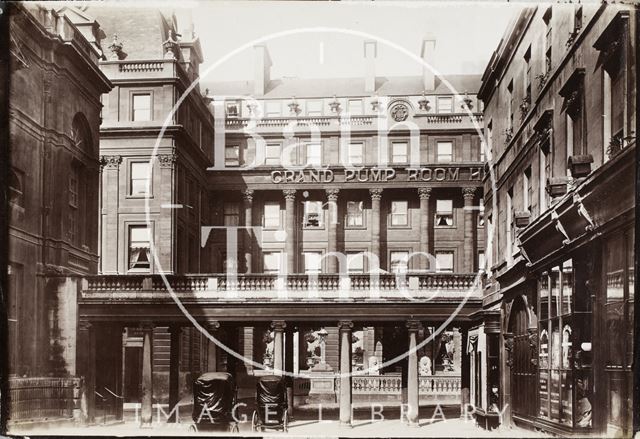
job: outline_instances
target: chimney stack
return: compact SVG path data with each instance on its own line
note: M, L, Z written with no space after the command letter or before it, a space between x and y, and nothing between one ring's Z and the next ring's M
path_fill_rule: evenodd
M375 60L377 56L377 45L376 41L365 41L364 44L365 72L365 92L370 93L375 93L376 88Z
M423 38L421 52L421 57L423 61L431 67L435 67L435 47L436 41L434 35L428 34ZM426 92L435 90L435 76L432 70L423 65L423 88Z
M270 80L270 71L272 64L266 45L261 44L254 46L254 94L257 96L263 96L265 93Z

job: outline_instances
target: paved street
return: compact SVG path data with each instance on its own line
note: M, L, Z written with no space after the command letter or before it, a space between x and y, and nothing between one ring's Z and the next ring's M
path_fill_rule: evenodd
M354 408L354 422L351 428L340 426L338 420L338 410L334 408L323 409L323 420L319 422L317 410L298 410L294 419L290 424L289 433L285 435L282 431L268 430L263 433L251 432L251 415L253 408L249 401L241 401L249 404L239 410L239 417L246 415L248 420L239 424L240 436L299 437L425 437L549 437L541 434L523 430L502 428L497 430L487 431L477 427L472 421L466 422L459 417L459 407L455 406L442 407L441 412L434 407L421 407L419 427L411 427L399 421L400 407L386 407L381 410L386 419L371 421L371 408ZM134 419L134 412L127 412L125 422L117 424L92 426L83 428L68 428L56 429L56 434L75 436L104 435L115 436L155 435L162 436L190 436L194 434L188 429L192 424L190 417L189 406L185 405L185 412L181 411L181 422L177 424L154 424L151 429L140 428ZM197 435L226 437L230 435L227 430L203 432ZM47 434L46 428L27 431L11 431L15 434L29 434L34 435Z

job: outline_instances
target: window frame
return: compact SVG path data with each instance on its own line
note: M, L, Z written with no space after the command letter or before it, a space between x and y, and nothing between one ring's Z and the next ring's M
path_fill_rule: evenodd
M154 106L154 101L153 90L132 90L130 93L130 121L135 122L150 122L154 120L153 110ZM148 110L149 114L149 119L136 119L136 111L135 107L136 103L136 97L140 97L143 96L149 96L149 106Z
M240 167L241 163L241 149L240 144L225 144L225 152L224 161L225 159L224 166L226 167L233 168ZM235 149L237 153L237 163L233 162L233 163L230 162L230 158L227 155L227 151L232 149Z
M436 163L441 164L447 164L452 163L455 161L454 152L455 147L453 146L455 145L454 140L437 140L436 143ZM440 158L443 154L440 153L440 145L442 144L450 144L451 146L450 159L449 161L441 161Z
M347 274L365 274L368 272L367 267L367 258L365 258L366 250L350 250L345 253L347 264L346 270ZM350 265L349 263L351 258L359 255L362 259L362 272L355 271L351 271Z
M262 263L262 274L281 274L282 270L283 263L282 252L281 250L271 249L266 249L261 253L263 254ZM267 264L267 255L271 256L275 256L277 258L278 268L274 270L266 270Z
M301 252L301 258L303 273L307 275L317 274L321 274L324 272L323 267L323 251L319 249L309 249ZM319 255L318 259L319 265L317 271L308 271L311 270L307 268L307 258L306 256L311 254Z
M402 248L392 248L388 250L388 269L389 273L397 275L398 274L405 274L411 271L410 264L410 259L409 257L411 252L410 249ZM392 255L395 253L402 253L406 254L406 264L404 272L398 272L394 271L393 265L393 260Z
M133 159L129 161L127 168L127 181L128 185L127 194L127 198L153 198L153 167L148 160ZM134 180L139 181L149 181L149 192L141 194L134 194L133 191L134 184ZM146 171L147 177L143 179L141 178L133 179L133 169L134 165L138 165L143 163L149 167ZM146 188L146 182L145 185Z
M438 273L443 273L448 274L455 273L455 251L452 249L448 249L436 249L434 252L434 257L436 261L435 272ZM438 254L443 255L451 255L451 267L450 271L445 271L441 270L438 266Z
M270 142L268 141L264 143L265 147L264 162L265 166L280 166L282 162L282 150L283 150L281 142ZM269 152L269 147L277 147L278 153L277 157L270 157ZM269 161L275 159L276 160L271 162Z
M305 160L304 162L305 166L315 166L319 167L323 165L323 144L320 140L320 142L304 142L304 156ZM317 157L319 161L317 163L310 161L310 157L316 157L309 155L309 151L314 149L309 146L317 146L319 151L318 152Z
M222 210L223 222L223 226L240 226L240 211L241 209L240 202L235 200L224 200ZM232 218L237 216L237 220L236 224L227 224L227 218ZM227 213L227 207L234 206L237 208L237 212L231 213Z
M127 233L126 237L127 241L126 252L126 262L127 272L132 273L152 273L154 264L151 255L151 242L154 231L153 223L150 224L137 222L133 222L129 223L126 223L126 229ZM149 265L148 268L144 267L132 267L131 257L132 255L132 231L134 228L141 229L148 229L148 261Z
M390 142L390 149L391 165L405 165L409 163L410 159L410 142L406 140L394 140ZM395 145L405 145L404 160L400 161L396 160Z
M302 212L303 216L303 220L302 229L307 230L323 230L325 227L325 215L324 208L325 202L318 200L303 200L303 210ZM308 212L307 207L312 204L319 205L318 218L318 225L316 226L308 224L308 214L314 212Z
M436 198L436 206L434 214L434 228L456 228L455 213L455 209L453 199L449 198ZM451 211L438 211L438 201L451 201ZM439 225L439 220L438 222L440 216L444 216L448 213L451 217L451 225Z
M403 199L399 199L395 200L389 200L388 227L395 229L405 229L411 227L410 214L410 205L409 200ZM402 214L394 213L393 208L394 203L404 203L406 206L406 213ZM406 218L406 222L401 224L394 224L394 217L399 215L404 215Z
M366 223L365 204L364 200L348 200L345 204L345 220L344 225L345 229L366 229ZM349 222L350 214L349 209L349 205L352 203L357 203L362 205L361 214L360 213L361 220L361 224L355 225L350 225Z
M24 187L25 183L24 172L12 166L9 171L8 200L9 204L19 208L24 209L25 199L25 191ZM13 181L15 178L18 187L13 187Z
M282 230L282 214L281 203L278 201L268 200L263 203L263 208L262 223L265 230ZM277 215L278 224L276 226L267 223L267 206L277 206L278 210L278 217Z
M364 114L364 100L361 98L356 98L354 99L352 98L347 100L347 113L351 116L363 116ZM359 112L355 113L352 112L352 103L357 103L359 106Z

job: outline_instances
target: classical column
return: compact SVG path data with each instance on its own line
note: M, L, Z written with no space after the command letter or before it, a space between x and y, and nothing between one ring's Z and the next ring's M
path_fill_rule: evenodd
M473 272L474 262L475 243L474 240L474 220L473 222L474 214L473 205L476 189L468 187L462 189L464 200L464 250L463 273L469 273Z
M329 234L328 239L328 252L333 253L337 252L337 243L338 235L337 231L338 217L338 201L339 189L327 189L326 191L329 208L327 220L328 222L328 230ZM330 256L327 261L328 273L338 273L338 259L334 256Z
M274 358L273 367L276 374L281 374L284 369L284 342L283 338L284 330L286 327L286 322L279 320L271 322L271 326L274 331Z
M462 337L461 344L461 394L461 417L466 416L466 409L470 401L470 361L467 351L468 328L464 326L460 328Z
M179 395L180 391L179 381L180 365L180 349L181 327L177 325L173 325L169 327L170 337L169 391L169 410L170 416L167 422L173 423L178 422L178 412L174 410L181 399Z
M101 156L100 162L103 169L102 176L102 187L104 191L101 209L101 219L102 235L103 241L99 244L103 247L101 254L101 270L103 274L116 274L119 272L118 265L118 242L121 241L118 236L118 219L119 181L119 167L122 161L122 157L118 155L111 156Z
M253 198L254 190L250 189L246 189L243 193L245 226L247 228L244 232L245 240L244 245L245 263L246 273L253 273L252 260L252 250L253 236L252 231L250 228L253 224L253 217L252 213L253 207Z
M218 362L217 347L215 343L209 339L207 339L207 372L216 372L218 367ZM216 337L216 333L220 326L220 323L216 321L206 323L205 328L211 337Z
M429 202L432 189L431 187L422 187L417 189L420 201L420 252L425 254L429 253L429 239L430 223L431 223L429 211ZM429 259L424 255L422 255L419 260L421 261L420 265L422 269L433 269L436 267L429 267Z
M143 338L142 378L142 393L141 416L141 422L143 427L151 427L152 419L153 385L152 359L153 354L152 350L153 346L153 323L146 322L142 324Z
M373 188L369 189L372 202L372 207L371 212L372 218L371 225L372 237L371 252L378 258L379 264L381 264L380 243L380 222L381 216L380 207L383 190L382 188Z
M352 344L351 333L353 326L353 322L349 321L340 321L338 325L340 338L340 384L339 407L339 415L340 425L345 426L351 426L352 390L351 367L351 352Z
M296 242L295 206L296 190L294 189L285 189L283 192L286 202L286 220L285 224L286 230L286 248L285 248L287 255L287 273L291 274L296 272L295 262L296 260Z
M293 389L294 357L294 332L293 328L289 328L286 332L285 339L285 357L284 361L285 365L285 370L288 374L285 378L286 384L288 408L288 412L289 416L293 416L293 402L294 396Z
M408 331L409 343L408 345L409 353L407 361L408 372L407 370L407 418L410 426L418 426L419 416L419 383L417 349L417 334L421 327L420 322L415 320L409 320L406 324Z
M81 398L85 401L86 412L82 412L82 420L85 424L93 422L95 417L95 370L96 366L95 359L95 330L90 322L81 319L78 323L78 341L76 347L76 352L78 364L77 374L84 379L84 393Z

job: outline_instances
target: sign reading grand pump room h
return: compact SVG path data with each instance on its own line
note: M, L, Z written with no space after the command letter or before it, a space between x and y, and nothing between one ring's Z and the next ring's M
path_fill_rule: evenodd
M271 181L276 184L287 183L321 183L344 182L357 182L364 183L398 181L417 182L435 182L474 181L481 181L483 177L483 169L479 167L431 167L409 168L398 171L393 168L365 168L345 169L339 172L329 169L281 170L275 170L271 172Z

